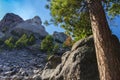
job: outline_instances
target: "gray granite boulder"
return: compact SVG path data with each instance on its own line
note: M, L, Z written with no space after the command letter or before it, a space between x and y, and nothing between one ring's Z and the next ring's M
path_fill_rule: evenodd
M53 37L56 42L58 42L63 43L67 38L68 37L65 33L61 32L56 32L56 31L53 33Z
M75 47L74 50L70 51L68 51L62 55L61 59L61 63L57 65L57 67L53 69L52 67L52 69L50 68L44 69L41 77L44 80L100 80L99 77L98 69L97 64L95 52L93 41L93 38L89 37L85 39L84 39L78 43L78 42L73 45L77 44L80 46Z

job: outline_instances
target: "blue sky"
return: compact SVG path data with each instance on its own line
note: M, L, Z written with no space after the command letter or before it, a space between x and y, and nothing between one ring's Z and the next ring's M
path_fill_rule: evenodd
M24 20L32 18L37 15L38 17L39 15L43 23L45 20L49 20L50 19L50 15L49 12L50 14L49 10L45 9L45 6L47 2L46 0L0 0L0 19L2 19L5 14L8 13L14 13L18 15L24 19ZM46 29L46 31L50 33L51 34L55 31L61 32L65 31L61 28L59 27L54 27L54 25L50 25L52 26L47 26Z
M24 20L32 18L37 15L40 16L40 17L43 23L45 20L49 20L50 18L50 13L49 15L50 11L46 9L45 8L45 4L48 2L45 0L0 0L0 19L2 19L5 14L8 13L14 13L22 17ZM112 24L110 28L111 28L113 33L116 34L120 39L120 17L116 17L116 18L113 23L109 22ZM46 26L47 33L48 31L51 35L54 31L62 32L60 31L65 31L59 27L54 27L54 25L52 25L47 27ZM114 26L116 27L113 27Z

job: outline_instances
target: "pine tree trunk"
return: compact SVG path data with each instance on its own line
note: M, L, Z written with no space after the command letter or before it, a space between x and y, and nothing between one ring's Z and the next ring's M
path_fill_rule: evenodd
M112 35L107 22L104 10L102 6L101 0L87 0L90 16L90 17L92 28L94 39L95 46L96 50L96 54L97 58L98 66L100 76L100 80L120 80L120 64L119 53L120 55L119 51L118 46L115 45L118 45L118 41L117 43L116 40L113 40Z

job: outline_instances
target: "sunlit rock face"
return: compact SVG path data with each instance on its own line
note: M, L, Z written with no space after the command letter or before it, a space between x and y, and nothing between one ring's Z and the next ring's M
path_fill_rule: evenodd
M42 22L39 16L36 16L32 19L27 20L27 22L32 24L33 25L39 26L37 25L41 26L42 24Z
M29 34L27 35L31 34L35 34L36 37L41 37L39 38L44 37L47 35L48 35L48 34L45 29L43 25L42 26L42 22L41 19L37 16L36 16L32 19L30 19L23 22L15 26L12 31L13 31L19 35L25 34Z

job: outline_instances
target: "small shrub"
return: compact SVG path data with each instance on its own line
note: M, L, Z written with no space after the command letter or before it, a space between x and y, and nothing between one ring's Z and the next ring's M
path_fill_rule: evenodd
M24 34L16 41L15 46L18 48L22 48L27 46L28 44L27 45L28 41L28 38L26 34Z
M10 39L5 40L5 42L4 42L6 46L10 49L13 49L14 48L14 44L13 43L14 41L13 37L8 38Z
M36 39L34 35L32 34L31 34L28 40L28 45L33 45L34 44Z
M54 55L58 52L59 48L59 45L54 43L54 41L52 40L54 40L52 36L49 35L45 37L46 38L42 40L44 41L41 42L40 48L42 51L46 51L47 53L47 58L52 55Z
M49 35L45 37L46 38L42 40L40 48L42 51L47 51L45 52L51 53L52 52L54 47L53 38L51 35Z

